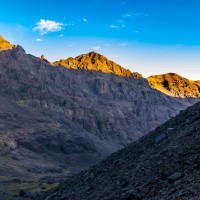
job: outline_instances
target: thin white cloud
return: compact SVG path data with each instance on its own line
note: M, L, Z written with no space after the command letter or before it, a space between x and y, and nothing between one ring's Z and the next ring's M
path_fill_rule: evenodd
M41 35L47 34L51 32L56 32L60 31L64 28L64 24L59 22L48 20L40 19L40 21L36 23L36 26L32 29L35 31L39 31Z
M44 39L38 38L34 41L38 42L42 42L43 40Z
M110 28L113 29L119 29L127 27L126 26L126 25L122 23L119 25L113 25L115 24L110 25Z
M124 18L128 18L133 16L129 13L126 13L121 16Z
M61 34L57 37L63 37L65 35Z
M102 48L99 46L95 46L94 45L93 50L100 50Z
M110 28L113 29L118 29L122 27L112 24L111 26L110 24Z
M89 21L85 18L81 19L84 21L82 22L87 22Z
M118 20L119 23L125 23L125 21L123 20Z
M149 14L143 13L137 12L139 13L126 13L122 15L122 18L127 18L138 19L142 17L146 17L150 15L147 15Z

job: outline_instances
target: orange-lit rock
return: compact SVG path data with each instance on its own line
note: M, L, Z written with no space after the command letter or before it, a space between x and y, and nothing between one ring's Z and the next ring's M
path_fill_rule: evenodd
M68 68L76 69L80 69L91 70L101 71L105 73L112 73L116 75L123 76L133 76L137 78L142 78L142 75L136 72L133 73L129 70L122 67L114 62L107 59L106 57L95 52L91 52L87 54L83 54L74 58L71 57L67 59L66 60L62 59L56 62L52 63L54 65L64 66Z
M157 75L148 77L147 79L152 88L161 91L161 92L171 96L185 98L187 97L198 98L200 97L200 81L193 81L180 76L178 74L172 73L167 73L169 74Z
M7 41L0 35L0 50L12 49L12 48L16 46L11 44Z

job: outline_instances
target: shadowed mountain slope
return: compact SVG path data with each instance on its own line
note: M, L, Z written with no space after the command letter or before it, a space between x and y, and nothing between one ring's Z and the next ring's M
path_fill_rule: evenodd
M59 66L54 67L44 60L25 53L22 47L18 46L5 51L0 51L0 93L2 103L0 112L1 116L0 135L4 138L8 138L12 140L9 148L2 150L1 163L1 169L2 179L11 179L14 177L41 177L42 175L67 174L75 173L91 165L96 163L115 151L122 148L131 142L146 134L173 116L175 116L179 111L196 102L199 99L182 99L169 97L151 88L146 80L142 78L135 78L132 76L117 76L113 74L96 71L82 70L74 70ZM2 149L5 149L5 139L2 139Z
M187 98L185 97L199 98L200 96L200 86L199 81L192 81L182 77L177 74L173 73L167 73L169 74L157 75L148 77L147 79L152 88L156 89L168 95L176 97Z
M200 103L195 105L180 113L177 117L173 118L152 132L125 148L113 154L99 164L77 175L70 178L62 184L57 188L36 199L73 200L112 200L116 199L129 200L151 200L170 199L174 200L179 199L184 199L191 200L200 198L200 134Z

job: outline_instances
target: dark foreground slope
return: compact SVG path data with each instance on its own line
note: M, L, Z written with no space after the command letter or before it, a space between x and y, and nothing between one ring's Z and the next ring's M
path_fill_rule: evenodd
M177 117L173 118L146 136L133 143L126 148L115 153L98 165L90 168L89 170L72 177L56 189L38 199L71 200L113 200L117 199L132 200L130 199L137 200L141 199L148 200L157 200L164 199L168 200L175 199L200 199L200 112L200 102L192 107L188 108L186 111L182 111Z

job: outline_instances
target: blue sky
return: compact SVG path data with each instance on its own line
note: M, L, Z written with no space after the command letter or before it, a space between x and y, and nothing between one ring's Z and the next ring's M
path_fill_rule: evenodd
M145 77L154 74L158 74L170 72L174 72L191 79L195 80L200 79L200 11L200 0L170 0L166 1L158 0L78 0L69 1L67 0L47 1L32 0L26 1L8 1L1 2L0 23L0 34L13 43L22 45L26 51L36 56L43 54L48 60L53 61L63 58L74 56L91 51L96 51L103 54L112 60L129 69L142 73Z

